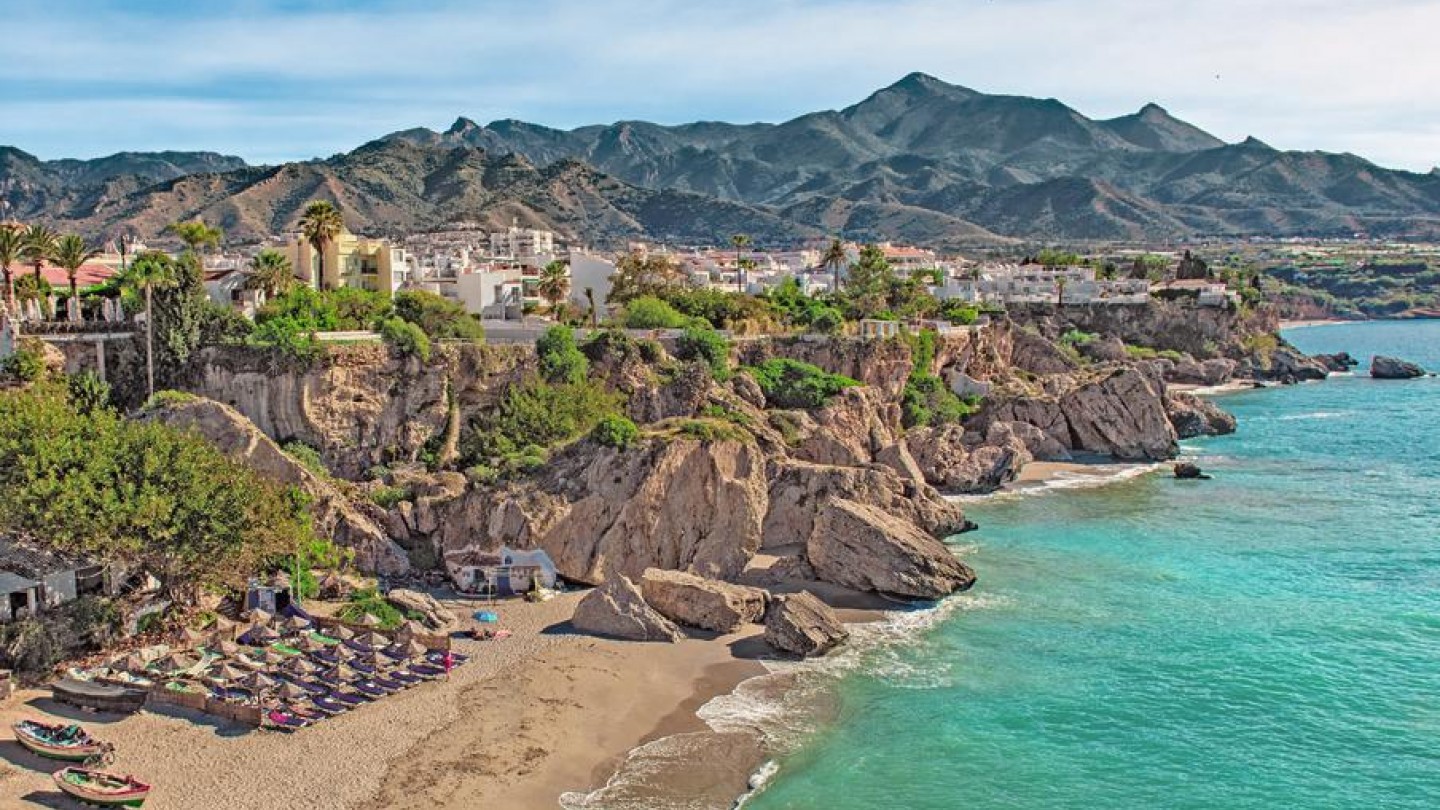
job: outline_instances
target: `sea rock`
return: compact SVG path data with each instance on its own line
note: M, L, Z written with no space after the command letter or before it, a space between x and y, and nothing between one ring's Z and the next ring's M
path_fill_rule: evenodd
M1359 362L1347 352L1311 355L1313 359L1319 362L1332 372L1347 372L1352 368L1358 366Z
M1232 378L1238 365L1234 360L1219 358L1202 361L1187 358L1176 364L1165 375L1165 379L1170 383L1209 386L1219 385Z
M804 657L823 655L847 640L850 634L831 608L808 591L775 597L765 618L765 641L780 651Z
M1415 363L1396 358L1378 355L1373 358L1370 369L1371 377L1378 379L1411 379L1424 376L1426 372L1422 367Z
M907 447L927 482L945 492L964 493L978 493L991 492L1016 478L1021 468L1033 458L1024 440L1016 434L1015 423L998 422L991 425L982 443L970 443L964 428L958 425L912 429L906 436ZM1023 428L1044 435L1030 425Z
M1172 457L1178 449L1176 435L1166 415L1163 401L1164 383L1155 372L1134 368L1119 368L1099 379L1082 385L1060 398L1059 407L1073 442L1072 449L1106 454L1122 460L1152 460Z
M768 594L760 589L721 582L678 571L670 571L651 568L643 573L639 585L645 601L660 614L678 624L724 633L732 632L744 624L758 622L764 615Z
M831 499L818 514L813 531L806 545L806 557L821 580L863 591L871 591L903 598L931 600L969 588L976 577L942 542L909 522L895 517L874 506L841 499Z
M1175 479L1188 480L1208 480L1212 477L1204 473L1196 464L1183 462L1174 466L1173 472Z
M818 516L832 499L843 499L876 507L898 522L907 523L920 532L941 536L955 533L964 523L963 510L956 504L947 500L928 484L904 479L885 466L856 467L812 464L805 462L776 459L770 462L769 508L763 524L763 548L807 543L815 533Z
M458 621L453 612L441 604L432 596L418 591L397 588L390 591L385 595L385 599L405 613L419 613L424 623L433 630L445 630L453 626Z
M1224 411L1210 400L1184 392L1169 392L1166 396L1166 413L1179 439L1185 439L1210 435L1225 435L1235 432L1237 425L1235 417Z
M641 592L632 581L622 575L614 575L607 578L604 584L584 596L577 605L572 620L573 627L583 632L613 638L641 641L677 641L683 636L677 626L646 603Z
M363 509L352 503L330 482L316 475L289 455L235 409L215 401L197 397L190 401L169 403L146 411L139 417L175 427L195 430L226 454L265 477L283 484L296 485L310 497L316 533L354 551L356 564L362 571L387 576L403 575L411 569L407 555Z

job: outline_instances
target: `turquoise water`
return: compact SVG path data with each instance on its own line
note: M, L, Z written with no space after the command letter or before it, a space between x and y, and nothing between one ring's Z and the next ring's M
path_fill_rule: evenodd
M1440 379L1400 382L1341 377L1324 383L1237 394L1223 401L1240 419L1239 435L1186 444L1215 481L1187 483L1152 474L1107 487L986 500L969 508L982 530L962 538L981 581L944 619L903 646L872 653L866 666L841 680L839 721L782 762L781 774L746 808L1008 808L1226 808L1440 808L1440 390ZM1288 335L1307 352L1347 349L1366 363L1374 351L1390 352L1440 370L1440 322L1306 328Z

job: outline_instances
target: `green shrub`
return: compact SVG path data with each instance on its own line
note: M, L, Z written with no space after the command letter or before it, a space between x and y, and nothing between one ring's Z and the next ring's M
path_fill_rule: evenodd
M706 418L726 421L744 427L749 427L753 424L749 415L718 404L710 404L701 409L700 415Z
M412 493L406 488L394 486L385 486L371 491L370 500L378 506L387 510L391 509L401 502L412 499Z
M211 346L218 345L236 345L245 343L256 328L254 322L233 308L208 301L201 313L200 334L201 345Z
M348 602L336 614L343 622L358 623L367 613L380 620L379 629L389 629L397 626L406 618L400 611L381 596L375 588L358 589L351 594Z
M0 368L7 374L25 383L32 383L38 381L44 374L46 369L42 354L36 350L22 346L16 350L0 364Z
M495 483L499 479L500 471L486 464L475 464L465 469L464 473L468 481L475 484L486 485Z
M1184 359L1184 355L1178 351L1172 350L1162 350L1156 354L1160 358L1169 360L1173 362L1182 362Z
M636 342L642 361L648 364L657 364L666 361L666 355L663 348L659 342L646 338L637 340Z
M418 325L400 319L391 317L382 319L379 323L379 332L384 342L404 355L418 358L422 362L429 362L431 355L430 339Z
M729 364L730 342L722 335L711 328L691 328L685 330L677 341L677 357L683 360L703 362L711 371L715 379L723 382L729 379L731 372Z
M775 358L745 369L756 381L765 393L768 406L789 409L810 409L823 407L831 398L847 388L862 385L857 381L841 375L829 373L811 364L787 358Z
M1075 329L1071 329L1062 335L1059 342L1063 345L1068 346L1079 346L1086 345L1098 339L1098 335L1094 333L1090 333Z
M249 338L251 345L272 349L281 360L306 368L310 367L325 355L326 349L314 336L316 329L288 316L281 316L259 322Z
M980 312L976 306L953 298L942 303L940 309L940 316L953 325L969 325L975 323L978 319Z
M626 304L624 314L624 324L627 328L638 329L680 329L690 324L690 318L682 314L668 303L654 296L641 296Z
M68 399L77 412L83 415L87 415L100 411L109 410L112 406L112 388L96 374L87 370L70 376L67 380Z
M591 437L600 444L622 450L626 449L632 445L638 440L640 433L639 429L632 420L622 415L615 414L602 418L591 432Z
M583 355L592 363L608 363L620 364L638 356L644 359L644 349L641 343L648 342L658 348L659 344L652 341L637 341L619 329L607 328L592 335L581 348ZM645 362L656 362L647 358Z
M832 335L840 332L844 323L844 317L840 310L827 306L819 309L815 314L809 325L813 331L822 334Z
M478 319L466 312L463 306L436 294L418 290L408 290L395 294L393 301L394 316L419 326L431 340L479 340L484 338L484 330Z
M793 447L798 445L801 440L801 426L796 415L792 413L781 411L769 413L768 421L775 429L779 431L786 445Z
M620 412L618 396L591 382L555 385L536 377L508 388L496 412L484 419L481 427L465 439L466 457L477 462L535 454L524 451L531 446L539 451L575 440L591 432L601 419Z
M584 354L577 348L572 328L564 325L555 325L546 330L538 340L536 346L542 376L550 383L572 385L582 383L588 374L589 362Z
M176 405L182 405L199 401L196 396L187 392L175 390L161 390L152 395L143 406L144 411Z
M1142 360L1154 359L1157 355L1156 350L1146 347L1127 345L1125 347L1126 353L1131 359Z
M311 472L322 477L329 477L329 473L318 450L298 440L292 440L282 444L282 450Z
M747 431L735 425L720 421L704 419L683 420L676 426L677 434L683 437L698 440L703 442L726 441L753 441L753 435Z

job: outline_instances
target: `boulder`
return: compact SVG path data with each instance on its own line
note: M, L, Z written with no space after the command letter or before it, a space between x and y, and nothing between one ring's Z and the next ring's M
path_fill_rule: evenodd
M433 630L447 630L458 621L453 612L439 603L435 598L422 592L406 589L393 589L386 594L386 599L407 615L413 613L421 615L423 622Z
M1173 474L1176 479L1187 480L1208 480L1212 477L1204 473L1196 464L1185 462L1174 465L1173 470Z
M677 626L648 605L634 583L622 575L614 575L607 578L604 584L584 596L577 605L572 620L573 627L582 632L612 638L641 641L678 641L682 636Z
M758 622L764 616L768 593L760 589L726 583L683 572L650 568L643 573L639 585L645 601L661 615L679 624L722 633L731 633L744 624Z
M1220 385L1233 377L1237 364L1234 360L1219 358L1202 361L1187 358L1178 363L1164 375L1167 382L1207 386Z
M360 505L352 503L329 481L315 474L288 454L239 412L225 404L198 397L190 401L169 403L146 411L138 418L155 421L175 427L193 429L229 456L265 477L283 484L296 485L308 495L316 533L355 552L355 563L362 571L387 576L406 574L411 567L407 555Z
M911 429L906 438L909 451L928 482L943 491L957 493L979 493L992 492L1017 477L1021 467L1033 459L1025 443L1013 429L1014 423L998 422L992 424L980 443L970 443L964 429L958 425Z
M1377 379L1411 379L1425 376L1425 370L1417 364L1396 358L1378 355L1373 358L1370 369L1370 375Z
M1166 415L1163 398L1165 385L1156 371L1137 368L1118 368L1098 379L1081 385L1060 398L1059 408L1069 429L1073 449L1105 454L1124 460L1155 460L1173 457L1177 450L1177 437Z
M874 506L898 522L907 523L917 531L941 536L955 533L964 523L963 512L957 504L947 500L926 483L904 479L885 466L857 467L812 464L803 462L776 460L770 463L769 508L763 524L763 548L807 543L815 532L818 516L832 499L838 498Z
M1347 352L1312 355L1312 359L1316 360L1332 372L1340 373L1346 372L1359 365L1359 361L1354 358Z
M1210 435L1226 435L1235 432L1237 425L1235 418L1207 399L1183 392L1169 392L1166 396L1166 409L1167 417L1174 428L1178 438L1185 439Z
M820 510L806 547L806 557L821 580L858 590L875 592L910 599L933 600L970 587L976 577L942 542L914 525L874 506L841 499L832 499Z
M803 592L775 597L765 618L764 640L779 651L805 657L823 655L848 639L849 634L832 609L810 593Z

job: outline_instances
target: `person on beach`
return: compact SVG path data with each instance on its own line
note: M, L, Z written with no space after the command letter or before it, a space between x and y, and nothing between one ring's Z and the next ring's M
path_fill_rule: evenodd
M453 666L453 654L451 650L447 648L443 658L443 664L445 675L447 680Z

